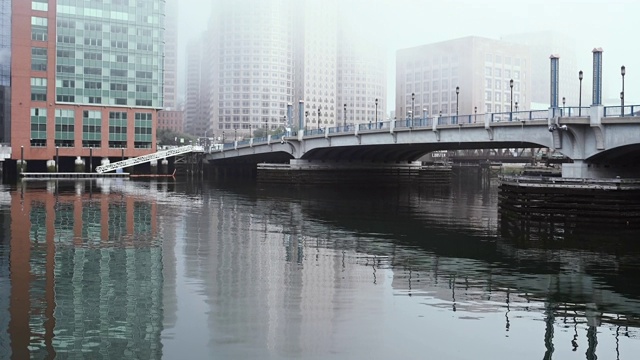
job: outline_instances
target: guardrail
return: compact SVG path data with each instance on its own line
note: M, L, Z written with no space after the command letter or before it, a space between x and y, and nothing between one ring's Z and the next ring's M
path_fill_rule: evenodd
M435 120L438 126L473 124L496 123L514 121L520 122L538 120L548 120L549 116L558 117L587 117L591 115L590 107L560 107L555 109L518 111L510 112L457 115L448 115L435 117L413 118L362 123L331 127L304 129L304 137L313 137L337 134L350 134L366 132L387 132L390 128L398 129L431 128ZM604 117L623 116L640 116L640 105L631 105L623 107L615 106L604 107ZM223 150L236 147L260 144L269 142L267 136L223 145ZM299 130L291 130L288 135L283 133L270 136L271 141L276 141L286 137L297 137Z
M103 165L96 167L96 173L103 173L148 162L155 160L187 153L194 151L201 151L204 149L201 147L189 145L145 155L138 157Z
M604 106L604 112L603 117L623 117L636 116L640 116L640 105L631 105L627 106Z

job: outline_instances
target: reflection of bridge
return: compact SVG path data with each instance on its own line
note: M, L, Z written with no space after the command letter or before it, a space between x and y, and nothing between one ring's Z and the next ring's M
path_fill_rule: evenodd
M544 147L556 150L572 159L573 163L563 163L563 177L597 178L621 176L626 177L640 177L640 116L635 116L639 106L609 107L595 106L580 109L558 108L540 111L526 111L498 114L428 117L403 120L396 120L323 129L301 130L288 136L281 135L224 144L221 150L210 153L206 158L214 164L236 163L290 162L291 167L310 166L322 162L323 166L351 166L355 164L376 166L393 165L415 161L425 154L439 150L515 148L535 148Z

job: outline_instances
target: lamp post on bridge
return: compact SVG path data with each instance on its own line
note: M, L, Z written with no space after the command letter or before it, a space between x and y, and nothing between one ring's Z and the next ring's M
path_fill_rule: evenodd
M318 129L320 129L320 118L321 112L321 108L319 105L318 110L318 114L317 112L318 117L317 121L318 119Z
M414 112L415 94L416 93L412 93L411 96L412 101L411 114L411 127L413 126Z
M376 130L378 127L378 101L379 101L377 97L375 100L375 118Z
M513 87L514 83L513 79L510 79L510 83L509 81L510 87L510 121L512 120L513 104Z
M624 116L624 79L626 72L626 68L623 64L623 66L621 66L622 85L621 100L621 116Z
M343 110L343 125L345 132L346 130L347 123L346 125L347 119L347 105L345 102Z
M459 108L459 93L460 91L459 86L456 86L456 122L458 122Z
M305 128L306 128L308 120L309 112L310 111L305 111Z
M583 72L584 71L580 70L578 75L579 75L579 113L579 117L581 117L581 102L582 88Z
M478 122L477 121L477 106L474 106L474 123Z
M563 113L565 109L566 99L564 96L562 99L563 109Z

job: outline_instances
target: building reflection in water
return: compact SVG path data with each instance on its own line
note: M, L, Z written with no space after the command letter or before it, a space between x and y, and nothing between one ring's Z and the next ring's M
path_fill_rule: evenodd
M161 357L162 305L163 283L162 250L157 238L156 202L142 196L127 194L117 182L102 181L97 182L70 182L24 183L11 193L11 223L9 233L9 257L10 291L1 294L10 294L8 307L1 306L4 295L0 295L0 312L8 308L9 318L8 331L11 357L23 359L78 356L88 358L157 358ZM5 263L0 260L0 272L7 271ZM9 285L0 283L3 288Z
M498 219L498 214L482 212L483 204L497 202L497 193L482 191L471 197L463 187L444 194L457 201L447 202L427 191L399 192L388 205L380 195L375 199L340 193L334 198L326 194L314 198L313 191L306 191L303 200L291 199L292 195L278 194L269 189L270 199L258 199L259 209L271 209L246 220L254 223L252 234L257 238L282 237L287 262L300 265L303 270L290 276L305 285L304 272L314 270L309 261L314 255L336 263L319 267L325 270L337 268L342 260L334 252L347 253L351 269L366 267L370 271L358 271L359 276L365 277L375 284L382 280L378 275L380 269L393 269L392 286L398 294L421 298L424 304L454 312L462 319L481 319L496 313L504 313L504 335L514 331L513 322L523 316L538 318L544 323L544 331L539 333L539 342L544 345L545 357L550 359L559 350L582 351L588 359L595 359L597 352L608 358L620 358L620 338L640 339L640 297L634 286L615 284L617 278L626 278L624 262L639 264L637 256L604 253L589 246L593 244L578 227L569 225L572 231L564 234L566 241L556 234L554 246L548 247L543 243L532 244L516 235L513 222ZM312 305L300 307L322 314L321 303L336 301L329 290L316 295L318 300ZM615 334L615 349L598 347L599 331ZM619 273L597 273L596 264L603 261L617 263L609 269L619 269ZM448 230L456 221L477 233L467 236ZM567 343L559 343L559 333L572 327L572 333ZM218 229L228 229L236 220L219 218ZM322 223L321 229L332 228L334 233L314 234L316 220ZM578 233L583 241L583 248L576 247L572 237ZM297 337L304 342L303 331L294 329L289 340ZM616 249L628 248L629 242L614 242ZM306 297L300 294L288 294L285 298L300 300ZM364 218L380 218L379 224L359 220ZM330 275L338 289L344 280ZM528 222L523 232L535 236ZM290 229L299 230L301 234L286 234ZM291 219L285 219L283 214L294 214ZM312 279L322 279L322 274L315 274ZM601 245L612 251L611 243ZM333 317L337 316L339 307L335 307ZM226 257L241 252L231 251ZM462 198L466 206L458 206ZM275 279L267 284L281 283ZM282 209L286 203L291 209ZM351 233L363 235L354 238ZM333 251L325 254L326 247ZM325 318L332 318L328 311Z

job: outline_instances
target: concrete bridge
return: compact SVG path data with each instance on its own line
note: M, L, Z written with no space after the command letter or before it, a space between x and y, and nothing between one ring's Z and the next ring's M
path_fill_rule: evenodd
M574 161L562 165L562 177L583 178L640 177L640 105L607 107L599 105L587 107L558 107L547 110L484 114L427 117L317 129L304 129L296 132L223 144L222 149L211 151L207 156L207 160L214 165L273 163L289 163L291 169L311 169L315 166L342 168L361 167L374 168L404 164L410 165L425 154L439 150L515 148L534 148L545 147L562 153Z

